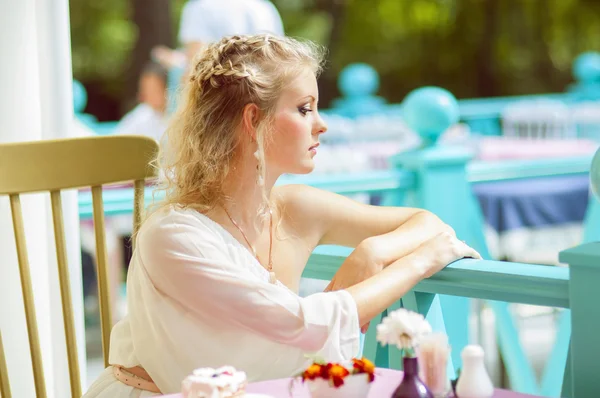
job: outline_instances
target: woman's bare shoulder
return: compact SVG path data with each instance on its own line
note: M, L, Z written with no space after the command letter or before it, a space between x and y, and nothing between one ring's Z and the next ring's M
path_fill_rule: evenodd
M322 220L317 209L320 203L327 200L326 192L310 186L297 184L292 184L274 187L272 197L278 210L279 215L282 223L292 229L294 233L302 237L308 241L319 240L323 232Z
M307 216L306 212L320 201L324 200L323 194L325 191L307 185L297 184L288 184L274 187L272 197L278 207L286 209L291 216Z

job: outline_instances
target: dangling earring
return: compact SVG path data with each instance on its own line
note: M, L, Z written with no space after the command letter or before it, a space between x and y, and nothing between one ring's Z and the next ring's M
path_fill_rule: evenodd
M257 172L257 185L262 186L264 185L264 181L260 168L260 164L259 149L257 149L254 153L254 157L256 158L257 162L257 168L256 166Z

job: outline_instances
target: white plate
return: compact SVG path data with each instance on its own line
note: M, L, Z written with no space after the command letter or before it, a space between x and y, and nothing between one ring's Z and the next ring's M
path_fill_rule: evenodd
M247 394L243 395L243 398L276 398L270 395L260 394L249 393L251 394Z

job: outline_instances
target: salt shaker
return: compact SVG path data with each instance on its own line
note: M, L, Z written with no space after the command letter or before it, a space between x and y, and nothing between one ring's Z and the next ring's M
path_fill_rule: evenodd
M462 362L463 362L461 373L456 388L456 395L460 398L492 398L494 391L494 387L485 368L484 359L484 352L481 346L477 345L470 345L465 347L461 353Z

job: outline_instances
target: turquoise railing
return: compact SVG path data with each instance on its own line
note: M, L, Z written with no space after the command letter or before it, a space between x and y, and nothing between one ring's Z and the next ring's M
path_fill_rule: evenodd
M118 123L117 121L99 122L95 116L85 113L84 110L87 104L87 93L83 85L78 80L73 80L73 108L76 119L94 132L99 135L107 135L113 133Z
M360 193L380 193L390 205L404 205L403 200L397 198L398 194L407 191L415 186L415 175L409 171L393 169L382 171L359 173L294 176L284 176L278 181L278 185L301 183L345 195ZM497 162L472 161L468 163L466 171L468 181L474 184L504 180L563 175L588 174L592 156L586 156L555 159L527 160L520 160ZM125 214L131 214L133 210L133 188L120 187L115 189L107 189L103 193L105 215L110 216ZM79 215L81 219L92 219L92 203L91 192L83 191L79 193ZM145 201L147 205L153 202L153 194L151 190L147 190L145 194ZM163 197L159 192L154 199L159 200Z
M428 317L435 330L444 331L444 324L455 322L451 315L439 311L439 294L484 299L493 303L506 302L550 306L571 309L571 319L564 317L560 322L568 324L571 331L570 357L567 361L567 347L562 352L563 362L549 364L567 371L555 376L559 379L552 384L558 384L558 391L548 392L534 392L551 396L574 397L600 397L600 389L595 370L600 347L597 343L597 327L600 323L600 312L594 300L600 280L600 243L590 243L560 253L561 261L570 264L568 268L483 260L463 260L455 262L430 278L422 281L396 305L418 311ZM304 276L329 280L349 253L349 248L332 250L317 249L311 257ZM394 367L400 366L400 354L395 347L386 352L368 342L373 328L369 329L364 353L380 363L382 354L387 356L382 359ZM528 373L520 373L519 377L528 377Z

